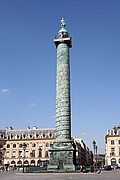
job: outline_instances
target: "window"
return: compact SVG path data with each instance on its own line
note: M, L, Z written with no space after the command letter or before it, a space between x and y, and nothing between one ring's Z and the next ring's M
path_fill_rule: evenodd
M13 151L13 153L12 157L15 158L16 156L16 151Z
M119 162L120 165L120 158L118 162Z
M18 154L19 157L22 157L22 151L19 151Z
M10 162L12 163L10 164L15 165L15 161L14 160Z
M32 147L36 147L36 144L34 143L33 142Z
M22 148L22 144L19 144L19 148Z
M3 144L0 144L0 148L3 148Z
M32 138L32 135L30 133L30 138Z
M13 134L11 134L11 139L13 139Z
M48 151L45 151L45 157L50 157L48 155Z
M111 140L111 145L114 145L114 140Z
M16 148L16 144L13 144L13 148Z
M52 134L50 132L49 136L52 137Z
M10 154L8 150L6 153L6 157L9 158Z
M119 156L120 154L120 147L119 149Z
M116 165L116 159L114 158L111 159L111 163L112 167L114 165Z
M40 137L38 136L40 135L36 134L36 138Z
M35 166L35 161L33 160L31 160L31 166Z
M24 165L29 165L29 163L26 159L24 162Z
M118 144L120 145L120 140L118 140Z
M42 157L42 150L39 150L39 157Z
M0 153L0 158L2 158L2 154L3 155L1 151Z
M7 144L7 148L10 148L10 144Z
M32 157L35 157L35 150L32 150Z
M111 153L110 154L111 156L115 155L115 148L111 148Z
M38 160L38 164L37 162L38 166L42 167L42 161L40 160Z
M25 133L23 136L24 140L26 137Z
M25 157L29 157L29 151L25 151Z
M46 147L49 147L49 143L46 143Z
M20 160L17 162L18 166L21 166L22 165L22 161Z

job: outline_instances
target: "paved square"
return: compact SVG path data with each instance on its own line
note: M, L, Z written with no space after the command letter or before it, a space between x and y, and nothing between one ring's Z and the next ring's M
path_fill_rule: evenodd
M99 174L89 173L86 174L82 173L24 173L24 174L20 172L0 172L0 180L120 180L120 169L116 169L118 170L107 171L103 171Z

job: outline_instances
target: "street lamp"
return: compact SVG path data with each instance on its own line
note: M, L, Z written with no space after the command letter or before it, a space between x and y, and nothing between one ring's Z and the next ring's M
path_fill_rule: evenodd
M25 155L25 151L27 146L26 142L25 144L24 142L22 146L24 151L23 158L23 174L24 172L24 163Z
M41 153L41 149L42 151L41 147L38 148L39 154L39 165L40 167L40 163Z
M95 148L96 156L96 170L97 168L97 150L98 148L96 144Z
M5 154L6 148L3 148L2 150L3 160L3 167L4 165Z
M96 145L96 141L94 139L92 143L93 145L94 156L93 154L94 160L95 160L95 155ZM95 161L94 162L94 171L96 171Z

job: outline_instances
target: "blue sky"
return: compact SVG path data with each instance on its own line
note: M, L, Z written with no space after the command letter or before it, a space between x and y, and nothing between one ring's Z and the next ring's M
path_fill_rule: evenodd
M56 48L53 42L54 37L60 28L60 21L63 16L65 18L68 32L72 35L73 42L73 46L70 52L71 74L71 97L72 119L72 135L83 139L89 148L92 149L92 141L95 139L97 143L99 153L104 152L104 139L107 129L111 129L115 124L120 122L120 52L120 0L76 0L72 1L66 0L62 1L52 0L0 0L0 125L0 129L11 126L15 129L24 129L28 126L31 127L35 125L40 128L50 128L55 127L55 93L56 59Z

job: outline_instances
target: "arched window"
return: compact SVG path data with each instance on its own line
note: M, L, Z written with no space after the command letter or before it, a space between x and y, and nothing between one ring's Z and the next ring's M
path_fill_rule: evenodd
M38 136L40 135L36 134L36 138L40 137Z
M42 165L42 161L40 160L38 160L37 165L41 167Z
M30 133L30 138L32 138L32 135Z
M15 164L15 163L14 159L12 162L11 160L11 164Z
M29 163L26 159L24 162L24 166L25 164L26 166L30 164Z
M116 159L114 158L111 159L111 163L112 167L114 165L116 165Z
M49 143L46 143L46 147L49 147Z
M22 161L20 160L17 162L18 166L22 166Z
M13 148L16 148L16 144L13 144Z
M49 136L52 137L52 134L50 132Z
M25 133L23 136L24 140L26 137Z
M118 163L120 164L120 159L119 157Z
M10 148L10 144L7 144L7 148Z
M13 139L13 134L11 134L11 139Z
M33 142L32 147L36 147L36 144L34 143Z
M19 148L22 148L22 144L19 144Z
M35 166L35 160L31 160L31 166Z

